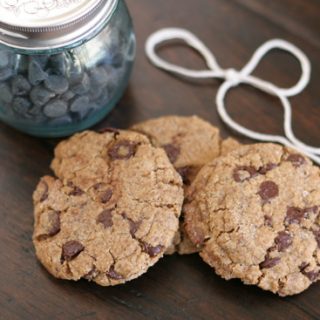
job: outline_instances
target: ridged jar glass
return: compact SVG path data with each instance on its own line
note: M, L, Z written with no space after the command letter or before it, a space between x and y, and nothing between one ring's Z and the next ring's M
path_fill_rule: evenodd
M127 86L135 55L135 39L131 19L126 6L123 0L55 0L37 1L3 0L0 5L0 119L9 125L28 134L44 137L57 137L66 136L90 127L106 116L119 100ZM3 21L3 17L7 17L7 21Z

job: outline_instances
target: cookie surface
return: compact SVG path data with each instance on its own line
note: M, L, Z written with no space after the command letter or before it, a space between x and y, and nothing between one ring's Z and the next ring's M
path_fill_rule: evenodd
M213 126L209 123L196 116L187 117L175 116L165 116L163 117L152 119L135 125L130 129L145 134L155 146L163 148L176 169L183 177L185 184L189 184L194 178L203 165L220 155L220 140L219 129Z
M142 274L162 257L164 252L171 244L174 236L178 229L179 217L183 200L183 191L181 179L172 166L162 149L153 147L144 136L129 131L99 133L90 132L80 133L56 147L56 157L53 162L52 166L58 178L44 177L40 182L34 194L35 214L35 223L33 240L38 258L51 274L59 278L74 280L84 278L105 286L120 284L135 278Z
M225 154L239 146L238 142L232 139L221 140L218 128L203 120L196 116L187 117L175 116L165 116L140 123L133 126L132 130L145 134L155 146L163 148L176 169L183 179L184 185L186 190L201 168L206 164L220 155ZM180 231L175 238L174 245L167 251L167 255L176 252L180 254L190 254L198 251L188 238L181 222Z
M203 168L190 188L184 209L185 215L185 227L189 237L200 249L200 254L204 261L211 265L219 275L226 279L239 278L245 283L255 285L283 296L297 294L309 287L311 283L320 279L320 170L307 159L294 151L274 144L257 144L240 148L224 157L215 160Z

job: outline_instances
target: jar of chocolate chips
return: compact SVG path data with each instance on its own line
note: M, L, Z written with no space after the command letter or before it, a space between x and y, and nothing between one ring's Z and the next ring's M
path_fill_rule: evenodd
M131 19L126 6L123 0L2 0L0 5L0 119L12 127L32 135L46 137L65 136L92 126L103 118L115 105L122 95L127 85L135 55L135 39Z

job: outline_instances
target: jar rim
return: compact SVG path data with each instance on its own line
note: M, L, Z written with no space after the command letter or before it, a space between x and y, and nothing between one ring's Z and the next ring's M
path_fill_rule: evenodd
M70 46L81 41L91 34L95 34L109 21L117 7L119 0L73 0L61 1L57 0L41 1L33 1L15 0L14 2L10 1L2 1L0 5L0 14L3 16L7 10L8 18L0 20L0 43L4 45L15 49L29 51L46 51ZM29 3L35 3L35 5L47 6L45 13L39 11L41 7L31 8L19 7ZM10 4L12 8L6 7L6 3ZM12 18L16 15L16 19Z

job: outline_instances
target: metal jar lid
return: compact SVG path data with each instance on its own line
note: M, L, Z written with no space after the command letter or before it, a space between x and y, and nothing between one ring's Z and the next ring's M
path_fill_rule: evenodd
M119 0L0 0L0 43L14 48L26 50L46 50L59 48L77 43L95 31L100 29L112 15L117 5Z

